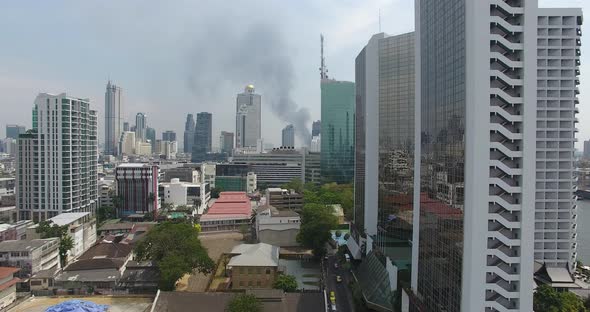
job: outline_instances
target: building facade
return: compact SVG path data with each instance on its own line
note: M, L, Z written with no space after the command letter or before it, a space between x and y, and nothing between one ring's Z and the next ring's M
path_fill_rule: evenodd
M255 93L255 89L253 85L249 85L245 87L244 92L237 95L236 104L236 129L235 133L236 137L236 148L256 147L258 142L261 138L261 95Z
M322 79L321 84L321 131L322 135L321 146L321 168L322 180L325 182L348 183L352 183L354 174L354 155L355 87L353 82L339 81L331 79Z
M177 141L176 133L174 131L170 130L167 130L162 133L162 141L168 141L170 142Z
M104 155L119 155L119 141L121 134L123 131L123 120L124 108L122 102L122 89L113 84L109 80L106 87L105 98L105 136Z
M285 128L282 129L282 146L285 147L294 147L295 145L295 132L294 128L292 124L288 124Z
M125 155L133 155L135 152L135 147L136 143L135 136L135 132L129 131L124 131L121 135L119 142L119 148L120 154Z
M97 183L98 179L97 170L98 151L97 136L97 120L96 111L90 109L89 100L70 97L64 93L57 95L42 93L37 96L33 113L33 129L28 133L20 135L18 142L17 206L20 220L29 219L36 222L50 218L64 212L95 212L98 201Z
M147 127L147 115L144 113L142 113L141 112L136 114L135 135L136 140L140 141L144 141L148 140L146 131Z
M417 229L414 233L413 263L417 263L417 270L412 270L412 288L415 294L406 297L418 311L533 311L533 259L566 273L572 271L576 257L576 214L573 163L577 105L582 14L580 9L539 9L536 1L452 1L418 0L416 4L416 77L416 139L420 141L415 150L417 157L414 184L414 210Z
M22 269L14 275L21 278L28 278L41 271L56 268L60 268L59 253L59 238L50 238L46 239L20 240L12 240L0 242L0 266L16 267Z
M277 209L276 207L267 205L257 208L256 223L256 237L259 242L281 247L300 246L296 239L300 229L301 224L300 215L290 209Z
M234 133L232 132L221 131L220 138L220 145L221 153L225 153L228 155L232 155L232 154L234 147Z
M10 267L0 267L0 310L7 309L9 305L16 301L16 284L21 281L19 278L14 277L14 274L18 272L21 269Z
M590 140L587 140L583 142L583 159L590 159Z
M155 129L150 127L146 127L145 131L146 135L145 139L142 140L147 141L145 142L149 141L150 144L153 151L155 149L156 135L156 131ZM137 141L137 138L136 139Z
M312 123L312 137L319 136L321 133L321 120L317 120Z
M10 124L8 125L6 125L6 138L17 139L19 135L25 133L26 130L25 126Z
M185 125L184 135L183 148L183 152L186 153L192 153L193 144L194 144L195 122L193 115L194 114L187 114Z
M135 214L157 213L159 200L158 195L158 184L159 170L157 165L143 164L134 164L128 163L117 166L115 170L115 175L116 191L121 204L117 208L117 217L124 217Z
M202 214L207 207L210 199L210 188L208 184L198 184L186 182L182 182L177 178L172 178L170 182L159 183L159 191L162 203L170 203L173 207L182 206L190 206L194 208L193 215L198 214Z
M195 132L193 150L193 156L192 158L194 162L198 162L202 156L212 152L212 114L207 112L202 112L197 114L196 128Z

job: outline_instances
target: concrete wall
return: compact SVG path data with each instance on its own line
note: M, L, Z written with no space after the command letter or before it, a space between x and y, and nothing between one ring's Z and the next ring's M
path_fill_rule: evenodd
M272 288L272 287L277 275L278 275L276 267L248 267L244 266L242 267L234 266L231 273L232 275L232 288L235 289L260 288Z
M266 230L260 230L258 233L258 239L261 243L265 243L276 246L285 247L295 246L299 246L296 240L296 237L300 229L290 229L281 231L271 230Z

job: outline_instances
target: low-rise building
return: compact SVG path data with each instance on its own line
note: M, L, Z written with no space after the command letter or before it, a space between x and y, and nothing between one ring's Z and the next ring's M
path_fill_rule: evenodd
M110 180L102 179L98 182L99 192L99 207L114 207L113 202L113 198L115 191L115 185L113 180Z
M162 203L168 203L175 207L183 205L186 206L192 206L194 210L193 215L198 214L202 214L207 206L211 196L210 193L209 183L198 184L186 182L182 182L177 178L173 178L170 182L160 183L159 188L159 196L162 200Z
M59 249L59 238L49 238L47 239L19 240L12 240L0 242L0 266L17 267L21 269L15 276L22 278L27 278L43 270L60 267L58 247Z
M299 245L296 240L297 234L299 233L301 222L299 214L291 210L286 209L280 210L273 206L266 206L258 207L256 219L256 235L259 242L282 247L298 246Z
M76 212L72 213L63 213L47 220L53 225L62 226L68 226L68 236L72 237L73 247L68 253L68 260L79 256L95 244L97 238L96 235L96 220L90 212ZM40 234L36 232L39 225L33 225L27 229L27 238L29 239L40 238Z
M0 196L9 195L11 195L15 194L15 185L16 181L15 178L10 177L8 178L0 178Z
M233 248L231 252L232 257L225 268L230 272L232 289L262 288L272 288L275 280L279 272L279 247L263 243L256 244L241 244Z
M293 190L289 190L280 188L268 188L266 191L266 203L279 209L289 209L299 211L303 208L303 198L302 194L297 193Z
M172 179L177 179L182 182L186 182L198 184L200 183L200 172L196 168L188 167L178 167L174 168L162 169L163 173L163 182L171 182Z
M12 267L0 267L0 311L2 311L6 308L16 300L16 286L21 280L13 275L21 269Z
M18 210L17 212L16 206L2 206L0 201L0 222L11 223L13 223L17 221L17 216Z
M200 224L203 231L232 231L237 230L244 225L250 225L252 214L252 208L250 203L250 199L245 192L221 192L219 197L211 206L205 214L200 217Z
M34 224L31 220L22 220L9 224L0 224L0 242L8 240L20 240L27 239L27 229Z

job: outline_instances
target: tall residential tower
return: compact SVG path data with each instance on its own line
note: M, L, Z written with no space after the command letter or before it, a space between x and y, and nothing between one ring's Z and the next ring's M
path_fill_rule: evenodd
M256 147L258 142L261 138L261 96L255 93L254 85L247 85L244 92L237 95L236 104L236 148L252 147Z
M106 87L105 98L105 136L104 155L117 155L121 152L118 149L118 144L121 134L123 131L123 115L122 92L121 88L113 84L109 80Z
M293 125L289 124L284 128L282 130L282 146L285 147L294 147L295 145L295 130Z
M187 114L185 125L184 136L183 152L189 154L187 153L192 153L193 144L194 144L195 122L193 115L194 114Z

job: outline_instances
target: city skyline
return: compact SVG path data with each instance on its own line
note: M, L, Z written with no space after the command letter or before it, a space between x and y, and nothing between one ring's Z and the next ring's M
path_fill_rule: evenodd
M223 126L234 123L233 109L235 92L251 82L264 98L268 97L270 87L244 74L238 80L217 75L219 88L196 95L187 87L188 79L179 60L169 64L170 58L184 61L190 57L192 42L177 52L155 46L152 42L160 40L162 47L171 42L164 33L151 25L146 29L137 29L121 21L111 25L104 25L104 15L111 16L113 7L117 5L117 17L129 14L134 6L105 2L98 6L80 3L68 8L66 12L77 11L92 12L60 25L48 25L34 18L22 18L33 13L21 3L3 4L0 15L8 48L0 52L0 90L6 95L0 105L12 108L0 117L0 137L5 137L5 124L14 123L31 127L28 110L38 92L83 94L95 103L99 122L99 143L104 144L104 86L110 78L125 90L125 111L124 120L133 124L136 112L145 112L150 118L150 125L159 132L169 129L182 134L184 124L179 123L189 112L210 111L216 116L213 126L213 135L218 136L222 130L234 130ZM350 81L354 79L354 58L358 49L366 43L366 39L379 31L378 12L381 8L381 30L392 35L413 31L413 8L402 1L378 1L367 3L334 3L330 1L320 4L305 2L296 4L287 4L312 13L305 16L308 27L302 31L299 26L300 16L296 18L284 13L274 16L262 13L256 22L282 24L277 28L280 35L290 38L288 48L294 52L290 56L294 67L293 100L310 111L309 130L312 121L320 118L319 63L319 33L325 34L327 64L331 76ZM16 26L27 33L32 26L41 38L53 38L42 33L67 32L66 38L74 37L85 42L95 40L101 47L87 57L81 58L75 46L70 53L31 55L31 47L39 43L7 32ZM168 26L171 32L177 32L173 39L186 35L184 29L196 20L194 13L181 7L163 7L155 5L158 12L147 8L138 13L142 22L148 23L153 15L180 15ZM291 122L279 120L269 108L271 103L263 101L262 129L264 141L280 145L282 127ZM576 147L581 150L581 141L590 138L590 116L590 111L581 106L579 140ZM590 8L590 2L578 0L566 1L546 0L539 3L541 7L553 6ZM247 13L235 7L225 8L221 3L198 9L204 14L224 11L239 16ZM590 63L585 61L587 54L582 54L581 103L584 103L590 81L586 77ZM88 67L84 79L67 77L65 71L59 71L72 66ZM40 12L46 12L56 17L63 14L63 5L40 5ZM255 8L284 6L272 1L247 2ZM79 33L70 33L67 29L83 21L90 26L84 26ZM121 44L117 55L102 48ZM227 33L234 39L241 34L234 29ZM254 22L240 22L239 28L249 26ZM585 23L583 30L590 34L589 23ZM344 22L354 16L355 23ZM129 38L131 43L121 42L123 38ZM144 57L134 57L140 50ZM300 146L302 142L297 138L296 146ZM335 25L348 25L343 29ZM57 38L57 44L65 40ZM27 19L30 26L23 25ZM189 33L197 38L203 36ZM214 148L219 143L214 139ZM46 75L57 71L57 75ZM120 32L120 36L111 36Z

